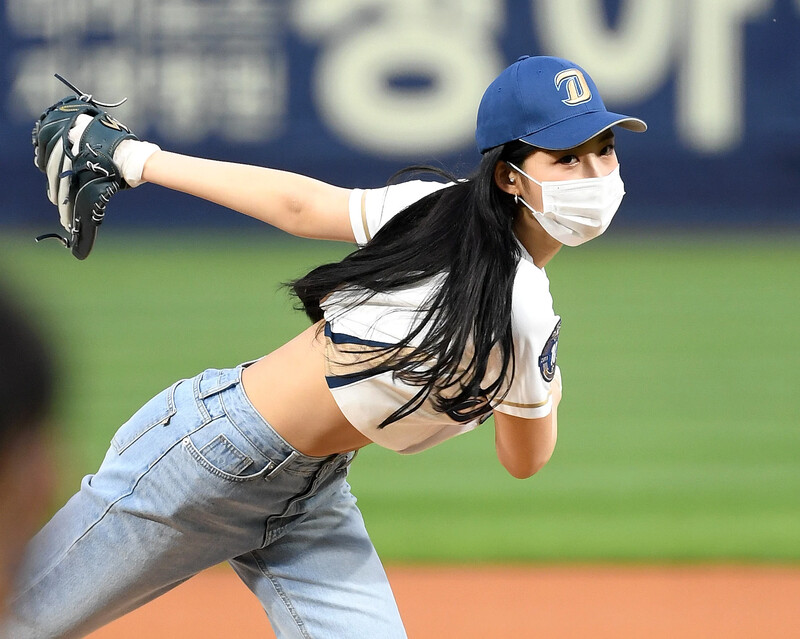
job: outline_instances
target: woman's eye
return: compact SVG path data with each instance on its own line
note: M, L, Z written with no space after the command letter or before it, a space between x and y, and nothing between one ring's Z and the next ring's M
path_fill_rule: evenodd
M576 161L577 161L577 156L576 156L572 154L570 155L566 155L559 158L558 163L563 164L570 164Z
M609 144L604 147L601 152L602 155L610 155L614 153L615 147L613 144Z

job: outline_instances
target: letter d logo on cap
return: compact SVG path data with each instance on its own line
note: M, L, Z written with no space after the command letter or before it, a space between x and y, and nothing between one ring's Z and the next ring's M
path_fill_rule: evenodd
M580 70L572 68L564 70L558 73L554 79L556 88L560 90L565 83L568 98L561 101L568 106L573 106L581 104L591 100L592 96L591 91L583 74Z

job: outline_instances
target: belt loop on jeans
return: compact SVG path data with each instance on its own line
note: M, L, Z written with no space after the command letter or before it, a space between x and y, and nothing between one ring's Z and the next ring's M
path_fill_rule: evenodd
M211 417L203 401L203 398L200 387L202 375L197 375L193 381L193 393L196 405L203 418L203 423L207 423L211 418Z

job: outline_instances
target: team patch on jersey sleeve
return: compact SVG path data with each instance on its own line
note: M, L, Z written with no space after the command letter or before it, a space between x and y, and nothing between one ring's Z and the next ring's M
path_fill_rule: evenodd
M561 326L561 319L559 319L554 328L543 349L538 361L540 370L542 377L546 382L550 382L554 379L556 368L557 351L559 334Z

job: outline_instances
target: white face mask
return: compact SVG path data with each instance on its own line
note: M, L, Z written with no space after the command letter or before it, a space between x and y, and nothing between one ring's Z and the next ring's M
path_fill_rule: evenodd
M538 181L511 163L507 163L515 170L541 187L542 191L543 212L537 211L522 198L515 196L524 206L530 210L535 218L552 237L567 246L577 246L600 235L607 229L619 206L625 193L618 166L609 174L603 177L558 181Z

